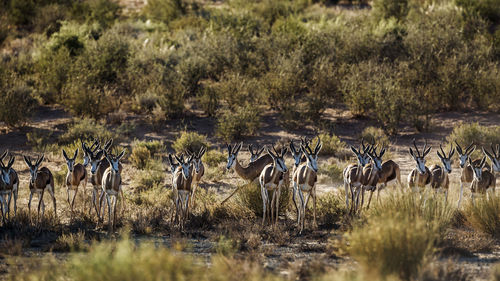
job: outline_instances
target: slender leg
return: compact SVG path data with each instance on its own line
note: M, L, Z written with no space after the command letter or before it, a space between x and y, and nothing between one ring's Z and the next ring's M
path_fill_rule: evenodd
M461 182L460 186L460 190L458 203L458 207L459 209L461 204L463 193L463 182Z
M5 205L4 200L5 202L3 195L0 195L0 202L1 206L0 206L2 215L2 219L4 226L6 223L6 214Z
M17 206L18 190L18 184L17 184L15 185L14 186L13 192L14 194L14 216L17 216Z
M303 194L302 189L299 188L299 197L301 206L300 207L300 214L299 233L302 233L304 227L305 215L306 202Z
M294 206L296 210L296 215L298 220L299 213L298 215L299 211L299 210L296 199L297 185L297 183L294 178L293 180L292 191L292 199Z
M57 217L56 200L54 193L54 190L52 186L49 186L48 191L52 199L53 203L54 213L56 219Z
M41 207L43 203L43 199L44 191L43 189L39 194L39 198L38 209L37 214L38 218L37 221L40 222L40 207ZM43 215L43 212L42 213Z
M373 193L374 193L374 190L371 190L370 193L367 206L367 210L369 209ZM378 196L378 191L377 193L377 198Z
M104 214L102 207L103 209L102 203L103 205L104 196L105 198L106 192L103 190L101 190L101 192L99 200L99 209L98 213L100 214L99 218L99 222L100 220L101 222L105 219L104 218L105 212Z
M345 180L344 182L345 195L346 207L348 210L349 208L349 197L348 184Z
M31 211L31 205L33 194L31 191L30 193L28 205L29 211L29 217L30 223L32 222Z
M12 191L11 191L8 196L7 205L7 213L9 221L11 219L10 212L10 206L12 195Z
M315 187L314 186L312 191L311 189L313 200L313 223L315 228L317 228L318 227L316 218L316 214L317 196Z
M305 225L306 212L308 203L310 198L311 193L309 191L306 195L305 203L303 208L304 210L304 215L302 219L302 227L301 225L302 230L304 229Z
M112 200L113 206L113 231L114 231L116 223L117 217L116 209L117 205L118 198L119 194L115 195L117 196L113 196Z
M276 201L276 208L275 214L276 216L275 221L276 225L278 223L279 213L279 205L281 204L279 204L281 189L281 185L280 183L277 190Z
M73 197L71 203L71 209L73 213L74 207L75 199L77 195L78 188L77 187L73 190L74 192Z
M108 209L108 232L111 233L112 231L112 213L111 215L112 210L111 205L110 198L109 194L106 193L106 198Z

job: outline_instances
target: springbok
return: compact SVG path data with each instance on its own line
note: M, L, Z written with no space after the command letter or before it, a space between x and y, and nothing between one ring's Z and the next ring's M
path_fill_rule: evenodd
M196 190L199 185L204 174L205 168L201 158L202 158L206 151L206 147L203 146L198 153L192 153L192 160L194 168L193 171L193 183L192 192L191 196L190 201L191 206L194 206L195 202L195 198Z
M251 163L249 163L247 167L242 167L237 159L238 154L242 147L243 143L233 146L229 144L227 147L228 151L227 165L225 169L230 170L232 167L240 177L250 183L255 181L260 175L263 169L269 164L273 162L273 160L270 155L266 154ZM233 196L243 186L241 186L236 189L225 199L220 203L223 204Z
M449 186L449 175L452 171L451 160L455 152L455 150L452 145L447 155L443 149L441 144L440 146L440 152L438 149L437 154L443 166L437 165L433 165L429 168L432 174L431 185L432 188L437 191L444 189L445 195L445 202L447 202Z
M116 208L118 196L123 193L122 188L122 182L120 165L119 161L122 159L125 154L125 149L116 157L110 153L108 154L104 149L104 154L109 166L104 173L102 180L102 189L99 202L99 208L100 210L103 198L106 197L107 204L108 208L108 226L109 232L113 231L115 226L116 218Z
M459 209L460 207L463 195L463 188L464 184L468 183L472 183L474 176L473 168L468 163L472 153L475 151L476 147L472 142L464 151L462 148L455 140L456 147L456 151L457 150L460 163L459 163L461 168L460 187L459 199L457 204ZM481 160L477 159L472 162L475 164L479 164Z
M260 156L264 150L266 148L264 147L263 147L259 149L258 146L254 151L252 143L251 145L250 143L248 146L248 149L251 155L250 159L250 163L252 163L256 161Z
M67 200L70 207L71 213L71 217L75 216L74 215L74 204L80 182L83 186L83 193L85 196L85 192L88 178L87 177L87 172L83 164L75 164L78 155L79 149L77 148L72 158L69 157L63 148L62 152L65 159L68 171L66 177L65 183L67 188ZM85 208L86 198L84 198L84 203L82 207ZM73 194L71 197L71 192Z
M31 222L31 206L32 198L34 193L38 194L39 199L37 215L37 221L40 221L40 206L42 210L42 218L44 214L45 206L43 200L43 196L45 191L49 192L52 198L54 210L55 217L57 217L56 203L56 199L54 193L54 181L53 176L51 172L48 168L44 167L40 167L40 165L44 159L44 155L42 155L33 164L29 156L24 156L24 160L29 168L30 172L30 180L29 184L30 194L28 206L29 210L29 217Z
M491 146L491 153L486 150L487 149L482 148L484 154L490 159L491 163L491 171L495 174L500 173L500 145L497 144L496 146L492 145Z
M172 154L168 153L168 160L170 167L171 174L172 190L173 198L174 205L178 206L177 205L178 192L175 179L176 171L181 168L179 167L181 166L179 162L175 162L173 158ZM178 220L177 206L175 210L175 211L172 215L171 219L171 223L175 220L176 223Z
M13 195L14 197L14 212L16 216L17 203L17 199L19 180L18 176L16 172L12 167L15 161L15 157L11 156L9 161L7 165L3 164L3 159L7 154L7 150L0 158L0 191L1 209L3 221L5 224L6 220L6 214L10 220L10 203Z
M362 189L361 209L363 207L364 201L364 192L369 191L370 193L367 206L367 210L369 208L374 190L377 190L377 200L379 195L379 189L377 189L377 185L380 181L383 169L382 162L382 158L385 153L386 149L383 147L377 155L377 147L375 146L369 151L367 153L372 162L365 165L362 170L363 172L361 179Z
M182 155L181 157L175 156L175 157L179 164L179 167L175 171L173 182L177 190L176 202L176 218L180 213L179 222L181 230L183 230L187 219L189 215L189 199L192 192L192 188L193 174L191 170L192 162L193 157L191 156L185 160Z
M81 145L83 154L83 166L86 168L90 162L90 156L88 152L86 151L92 151L90 152L95 153L98 149L98 140L94 140L90 148L89 148L85 142L81 141Z
M413 142L414 148L415 146L416 154L410 146L409 150L409 154L412 156L416 163L416 167L409 173L408 178L408 182L409 188L415 190L413 191L417 191L421 188L424 188L431 183L432 179L432 174L425 164L426 162L425 158L431 150L431 147L427 147L427 140L426 140L421 154L418 148L414 138Z
M2 174L4 185L4 189L11 191L8 197L7 213L10 220L10 204L12 196L14 197L14 216L18 215L17 214L17 203L19 182L19 178L17 173L12 167L15 161L15 157L11 156L9 161L7 165L4 164L3 160L9 152L5 151L3 155L0 158L0 164L2 168Z
M486 163L486 157L485 155L479 163L472 161L469 157L468 161L473 170L474 176L471 185L471 198L474 205L475 194L477 193L484 194L488 195L488 191L489 192L494 194L495 189L496 181L494 174L484 168Z
M352 146L350 148L352 152L356 155L357 159L357 164L351 164L346 167L343 171L343 178L345 191L346 203L346 208L349 209L349 195L351 195L351 201L350 214L356 211L358 206L359 196L362 186L361 179L363 175L363 170L364 166L368 163L370 159L368 153L372 147L371 145L366 146L362 140L362 146L358 149Z
M273 222L278 223L279 206L279 202L281 190L281 186L284 181L285 174L288 170L284 161L284 157L288 149L283 147L281 153L278 153L273 145L274 154L267 147L265 148L267 153L272 159L273 163L265 166L260 175L259 178L263 203L263 217L262 224L265 225L266 214L270 211L269 216L272 224ZM269 191L273 191L273 194L271 202L269 202Z
M289 144L290 150L290 152L294 161L293 171L292 172L292 177L295 173L295 172L299 166L305 159L303 159L303 153L300 147L297 150L294 143L292 139ZM292 200L296 209L296 212L297 224L299 224L299 209L296 200L296 193L292 191Z
M298 210L298 226L300 229L299 233L302 233L305 224L306 210L310 196L312 196L313 202L313 223L314 227L317 227L316 216L316 190L315 186L317 181L318 163L317 165L318 155L322 147L323 146L318 135L318 141L313 152L306 142L301 145L301 150L306 158L306 162L299 165L295 170L293 174L293 194L297 193L299 201L294 204L300 203L300 206L295 206ZM304 198L304 193L306 194Z
M92 192L92 204L94 207L99 220L101 219L101 212L100 205L102 205L98 201L101 196L102 186L102 180L105 172L110 165L104 156L105 152L108 153L113 141L111 138L101 149L101 147L98 141L97 146L93 152L90 148L85 148L86 152L89 156L90 160L91 171L90 176L90 181L93 187ZM123 191L121 191L122 199L123 204L125 204L125 199L123 195ZM121 174L123 164L119 163L119 170ZM89 208L89 214L91 214L92 208Z

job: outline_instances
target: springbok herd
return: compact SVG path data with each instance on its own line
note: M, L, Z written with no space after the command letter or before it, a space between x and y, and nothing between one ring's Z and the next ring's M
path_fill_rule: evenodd
M68 157L66 151L62 150L68 170L65 182L67 190L67 199L73 219L75 199L79 186L83 185L84 195L89 176L87 168L90 164L90 181L93 186L89 215L94 209L100 224L104 220L103 200L106 199L108 210L108 225L111 232L115 227L117 201L120 197L124 204L121 173L122 167L120 161L125 154L125 150L116 156L111 153L112 139L102 145L96 139L90 147L82 140L83 164L75 163L79 149L74 152L73 157ZM491 153L482 147L484 155L482 159L472 160L470 156L476 148L473 144L464 149L457 143L447 154L441 146L437 153L442 165L427 167L425 158L431 150L426 141L421 151L413 140L414 148L409 147L409 153L414 159L416 166L408 176L408 187L415 191L423 190L429 185L434 190L444 192L447 201L452 156L457 152L461 168L459 206L463 196L463 184L469 182L473 201L476 194L494 193L495 185L495 173L500 171L500 146L491 146ZM240 177L250 182L257 180L260 185L263 204L263 214L262 223L266 224L266 217L271 224L277 224L282 183L290 181L290 171L287 167L284 159L289 147L276 150L274 146L254 150L251 144L248 148L251 154L250 163L245 167L241 166L237 158L243 144L228 145L227 171L233 168ZM381 161L387 148L381 148L377 151L377 145L362 142L359 148L349 147L357 158L357 163L350 164L343 171L346 207L350 213L356 213L363 207L365 191L369 191L368 208L374 191L377 191L377 200L381 189L385 188L388 182L395 180L401 185L400 168L393 160ZM292 197L296 211L297 222L300 233L304 228L308 201L312 196L313 206L313 224L316 225L316 187L318 168L318 154L323 146L319 136L313 150L311 140L304 138L300 140L300 147L291 140L289 148L294 161L292 173L293 192ZM205 167L201 160L206 150L203 146L198 152L186 151L185 155L168 155L172 176L173 199L176 207L171 218L182 230L189 215L189 208L194 204L196 188L204 174ZM30 193L28 207L31 221L31 202L34 193L38 195L38 221L41 208L43 217L45 208L43 198L46 191L51 196L55 213L57 217L53 175L47 167L40 167L44 159L43 154L34 161L28 156L24 156L24 160L30 171L29 189ZM11 197L14 198L14 214L16 216L19 179L16 171L12 168L15 159L12 155L6 166L3 162L9 151L5 151L0 157L0 204L3 222L10 218ZM491 161L491 166L485 165L488 157ZM236 193L237 189L222 203ZM265 149L266 155L260 156Z

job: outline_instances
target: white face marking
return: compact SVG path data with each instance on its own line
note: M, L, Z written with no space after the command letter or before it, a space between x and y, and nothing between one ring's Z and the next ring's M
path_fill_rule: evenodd
M85 152L83 159L83 166L86 167L87 167L90 162L90 158Z
M469 157L467 154L463 154L465 155L460 155L459 157L460 163L460 167L463 168L465 167L465 163L466 164Z
M31 183L34 184L36 180L37 176L38 165L37 167L36 165L31 167L30 167Z
M445 158L441 158L441 160L445 169L448 174L451 173L452 170L451 165L451 159Z
M493 168L493 171L496 172L500 172L500 163L499 159L495 158L492 159L493 166L492 164Z
M287 172L288 170L285 164L283 159L280 157L281 158L276 158L275 163L276 161L276 166L278 170L278 171L283 172Z
M92 175L95 175L97 171L98 166L100 162L100 160L92 160L91 163L91 171Z
M250 160L251 163L255 162L258 158L258 155L256 154L252 154Z
M10 180L9 171L7 169L1 168L1 170L2 180L5 184L10 185Z
M292 150L292 156L294 160L294 164L296 168L297 167L300 165L302 156L302 152L300 150L296 155Z
M67 160L66 161L68 169L69 172L73 172L74 168L74 163L75 161L71 159Z
M417 166L417 170L418 170L420 174L425 174L426 170L425 165L426 160L422 158L418 157L417 159L416 157Z
M112 168L114 172L118 173L119 171L119 160L113 160L111 161L112 163Z
M194 159L194 165L196 173L199 173L200 172L201 162L202 162L201 159Z
M308 155L307 156L308 161L307 165L309 168L315 172L318 172L317 159L318 158L316 154L315 156Z
M482 168L480 167L474 167L474 173L475 177L477 180L481 180L482 176Z
M181 164L182 170L182 174L184 179L187 179L190 175L190 164L188 163L183 163Z
M378 158L374 158L374 165L377 170L381 170L382 168L381 159L377 157Z
M235 162L234 164L236 156L234 154L230 154L228 157L227 168L226 166L227 170L231 169L234 166Z

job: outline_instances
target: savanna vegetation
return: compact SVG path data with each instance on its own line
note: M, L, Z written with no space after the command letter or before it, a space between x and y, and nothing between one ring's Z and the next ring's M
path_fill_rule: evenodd
M392 159L395 154L390 142L405 129L415 132L431 131L435 114L460 111L498 112L500 94L500 0L267 0L251 1L147 0L147 4L132 10L119 0L0 0L0 124L4 126L0 134L15 132L26 137L27 151L14 153L44 153L53 171L58 201L58 217L54 216L50 205L38 225L30 221L26 202L21 201L17 216L0 227L0 276L14 280L383 280L476 280L478 276L455 264L455 259L498 253L500 230L500 196L479 199L474 206L468 200L460 210L456 206L458 180L453 179L448 203L440 194L400 192L401 187L391 184L374 200L370 208L354 216L347 213L343 188L317 194L317 227L312 225L313 205L307 207L306 234L298 235L290 185L283 189L279 206L281 216L278 226L261 226L262 206L260 187L238 179L226 169L227 153L221 144L258 136L271 116L282 130L296 133L306 129L316 132L323 144L318 165L318 183L341 187L343 169L354 160L345 141L335 134L335 126L326 119L329 110L336 109L375 124L352 134L353 138L389 148L383 159ZM75 216L71 220L64 187L67 170L60 150L74 151L93 138L101 140L114 139L113 152L127 151L123 162L127 188L117 221L118 233L108 237L78 196ZM198 150L208 148L202 159L205 169L204 181L196 193L196 204L183 232L173 223L174 203L167 154ZM463 122L442 140L444 146L476 144L475 158L481 157L480 147L500 143L500 127ZM42 107L61 109L68 117L66 123L34 128L29 123ZM18 157L14 167L22 173L20 198L28 198L26 168ZM193 132L191 122L206 122L213 131ZM222 205L221 194L239 187L241 191ZM500 266L492 266L491 275L478 277L500 281ZM175 124L175 131L161 132L167 125ZM167 135L168 141L155 138L159 132ZM148 138L144 137L144 126L148 127ZM291 171L292 164L288 155L286 161ZM461 173L455 164L453 173ZM499 260L495 255L488 263ZM278 145L288 144L284 138Z

